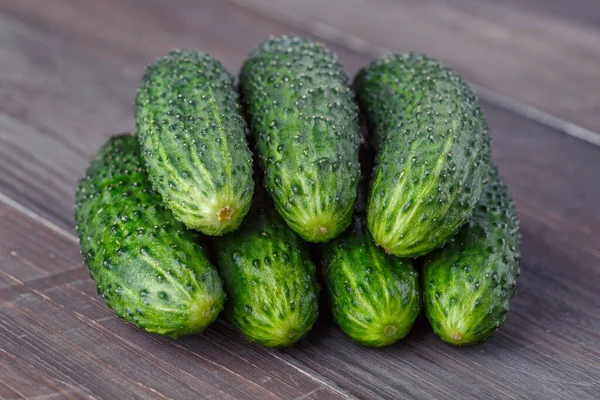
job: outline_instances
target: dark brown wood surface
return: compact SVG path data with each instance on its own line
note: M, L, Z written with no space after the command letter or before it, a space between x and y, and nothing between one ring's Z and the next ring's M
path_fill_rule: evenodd
M0 398L287 398L497 398L596 399L600 391L600 148L552 127L519 101L593 130L599 131L600 33L594 0L574 0L563 14L559 1L546 8L539 2L472 0L333 0L329 1L251 0L179 0L167 2L156 0L0 0ZM133 99L144 65L174 48L195 48L212 53L235 74L248 51L267 35L293 32L313 36L335 50L351 75L385 49L418 50L440 57L487 90L482 101L493 132L494 156L515 198L522 223L522 274L506 325L486 345L470 348L453 348L442 343L421 319L405 342L380 350L366 349L349 341L325 313L308 337L290 350L270 350L249 343L224 322L213 325L202 335L175 340L148 335L117 319L96 294L79 254L72 216L75 185L91 154L112 134L133 130Z
M554 1L552 7L545 6L546 0L515 0L510 2L485 0L327 0L230 0L250 10L257 10L298 27L341 42L352 48L375 55L391 51L413 51L424 52L451 64L469 80L502 96L522 102L596 131L600 131L600 67L600 24L590 22L583 15L600 18L597 0Z

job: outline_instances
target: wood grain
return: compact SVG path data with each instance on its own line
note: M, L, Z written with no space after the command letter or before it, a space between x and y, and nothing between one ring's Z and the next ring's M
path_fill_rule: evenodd
M474 0L335 0L324 2L317 0L228 0L278 19L346 44L361 51L377 55L390 51L418 51L440 59L455 68L469 80L506 97L519 101L600 133L600 100L597 95L600 89L600 29L599 25L575 24L556 13L543 14L525 7L508 7L502 2ZM564 8L572 7L571 2L564 2Z
M26 398L61 393L66 396L82 394L106 398L285 398L343 398L342 394L315 377L308 367L303 371L286 360L289 356L242 341L238 334L223 324L213 325L205 335L174 340L147 334L115 317L96 293L85 266L81 264L78 246L74 238L62 237L5 205L0 204L0 237L11 239L0 243L1 277L4 284L0 292L0 336L2 363L0 378L7 388Z
M485 346L459 350L442 344L421 319L407 341L383 350L365 349L349 341L325 314L311 334L292 350L273 351L249 344L223 322L213 326L203 335L175 341L143 333L118 319L102 303L81 261L73 231L72 211L75 185L89 158L110 134L133 130L133 97L145 64L175 47L193 47L212 52L234 73L249 50L268 34L311 33L265 17L262 11L216 0L137 1L133 0L46 0L0 1L0 195L10 197L33 212L34 219L0 202L0 396L9 398L54 395L61 397L124 397L307 398L337 398L345 395L366 398L595 398L600 389L600 297L597 289L600 285L600 177L600 149L488 103L483 103L494 136L494 155L515 198L522 223L523 272L506 326ZM371 60L369 55L325 41L341 58L350 75ZM388 0L378 0L376 5L365 10L365 19L377 14ZM583 59L575 70L588 70L596 58ZM308 15L312 2L306 1L297 16ZM369 29L385 33L386 20L374 25ZM530 69L531 58L522 58Z
M502 3L505 7L509 7L518 10L524 10L537 15L537 14L548 15L564 20L572 24L586 24L597 30L600 25L600 2L593 0L571 0L567 1L561 0L503 0ZM449 0L452 2L483 2L481 1L493 2L496 0ZM398 0L388 0L391 1L400 1Z

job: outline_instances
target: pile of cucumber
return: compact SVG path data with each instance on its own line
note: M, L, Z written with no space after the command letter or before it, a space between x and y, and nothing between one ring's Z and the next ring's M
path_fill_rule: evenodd
M398 54L379 59L361 70L352 84L335 55L323 45L301 37L271 37L252 51L242 66L237 89L234 78L214 57L195 51L175 51L147 67L134 104L137 134L112 137L95 155L79 184L75 214L82 252L98 291L118 316L147 331L173 337L200 332L223 314L249 340L270 347L291 346L308 333L318 317L321 284L327 289L327 303L337 324L350 338L366 346L387 346L407 336L422 308L435 332L446 342L460 346L485 341L504 322L519 272L518 221L512 199L491 160L489 129L472 88L453 71L437 61L418 54Z

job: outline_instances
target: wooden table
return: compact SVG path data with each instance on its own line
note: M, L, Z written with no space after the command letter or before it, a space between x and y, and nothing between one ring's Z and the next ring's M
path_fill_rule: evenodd
M9 398L314 398L477 398L600 399L600 146L600 74L600 2L593 0L506 0L190 0L0 0L0 398ZM197 48L211 53L236 74L247 52L267 35L293 32L313 36L335 50L351 75L377 55L390 50L418 50L444 60L476 85L493 132L494 159L504 174L517 203L522 225L522 274L506 325L486 345L457 349L442 343L421 319L405 341L377 351L354 344L324 315L307 338L289 350L270 350L247 342L227 324L215 323L202 335L175 340L146 334L116 318L96 293L80 255L72 216L76 182L91 156L110 135L134 129L132 100L145 65L174 48Z

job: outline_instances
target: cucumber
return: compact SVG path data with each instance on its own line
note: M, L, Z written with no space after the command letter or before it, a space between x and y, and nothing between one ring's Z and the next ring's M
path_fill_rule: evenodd
M282 221L275 211L257 206L250 213L240 228L235 232L214 240L217 254L219 270L223 279L228 297L225 314L229 321L235 326L251 341L270 347L282 347L291 346L303 337L311 328L318 316L318 296L319 288L315 278L315 269L300 238Z
M161 206L160 195L153 191L142 163L139 144L136 136L122 135L111 138L92 160L84 176L79 182L75 215L82 253L98 291L118 316L149 332L175 337L200 332L216 319L223 307L225 296L221 279L196 242L196 235L186 230L183 224L174 219L171 212Z
M411 53L391 56L376 60L359 72L354 83L360 107L373 134L378 153L372 179L367 211L369 228L376 242L388 252L400 257L414 257L423 255L443 245L467 221L485 186L490 162L490 139L488 126L473 90L453 71L439 62L421 55Z
M252 176L252 159L246 140L244 120L241 116L233 78L220 63L208 55L189 50L176 51L148 66L141 83L136 100L136 126L142 148L142 152L153 187L162 195L163 202L173 213L175 217L191 229L196 229L207 235L219 236L237 229L250 206L254 187Z
M468 345L482 342L489 338L505 321L509 307L509 302L516 291L516 280L520 272L519 265L519 247L518 220L514 204L497 170L493 166L489 183L469 222L442 248L424 258L423 282L426 314L434 330L445 342L455 345Z
M381 248L377 247L360 217L356 217L353 229L323 246L323 273L331 302L334 319L343 331L353 340L365 346L378 347L392 344L405 337L409 332L421 310L421 292L417 274L410 260L387 255Z
M339 235L351 222L353 204L356 198L359 175L358 149L359 143L359 131L357 110L347 76L335 55L321 44L303 38L283 36L266 40L255 49L244 63L240 76L240 90L243 104L256 145L260 165L265 173L265 187L272 197L279 213L288 225L304 239L311 242L325 242Z

